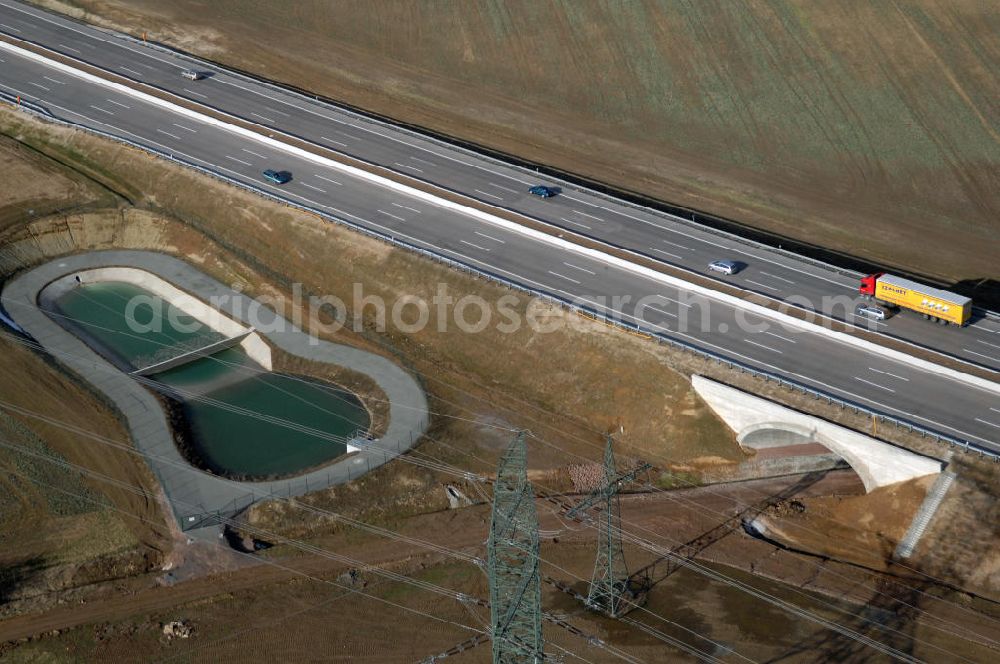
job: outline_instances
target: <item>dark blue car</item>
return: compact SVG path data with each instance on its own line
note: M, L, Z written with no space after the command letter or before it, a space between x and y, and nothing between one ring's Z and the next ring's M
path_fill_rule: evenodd
M280 185L287 183L292 180L292 174L287 171L277 171L270 169L263 171L264 178L275 184Z
M547 198L555 196L558 193L556 189L542 185L537 185L528 189L529 193L543 198Z

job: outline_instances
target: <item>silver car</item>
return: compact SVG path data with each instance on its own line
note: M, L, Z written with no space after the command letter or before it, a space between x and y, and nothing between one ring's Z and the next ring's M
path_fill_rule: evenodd
M872 319L870 320L883 321L886 317L886 311L876 306L866 305L859 305L856 309L855 313L857 317Z
M186 69L181 72L181 76L194 81L199 80L204 77L204 73L194 70Z
M712 262L708 266L708 270L711 271L718 272L725 275L733 275L740 271L742 264L736 261L728 260L717 260Z

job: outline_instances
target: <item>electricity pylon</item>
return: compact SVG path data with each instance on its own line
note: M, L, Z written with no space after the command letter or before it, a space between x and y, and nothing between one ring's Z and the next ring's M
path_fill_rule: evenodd
M541 625L541 595L539 565L539 537L533 490L526 476L526 448L523 431L516 437L501 458L494 487L491 523L487 549L488 576L490 592L493 664L537 664L543 660L543 647Z
M618 491L623 484L632 480L649 467L646 463L624 475L618 475L612 448L612 437L608 435L604 459L605 486L594 492L584 502L588 504L602 500L605 507L598 524L598 550L587 600L588 606L613 618L621 617L645 601L646 587L630 579L624 556L621 534L620 503ZM580 511L578 506L573 512Z

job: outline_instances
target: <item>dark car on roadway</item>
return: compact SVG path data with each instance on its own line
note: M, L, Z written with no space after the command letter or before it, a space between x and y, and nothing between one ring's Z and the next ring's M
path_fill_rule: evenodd
M278 171L269 169L262 172L264 178L275 184L280 185L287 183L292 180L292 174L287 171Z
M543 198L547 198L555 196L558 193L556 189L542 185L536 185L528 189L529 193Z

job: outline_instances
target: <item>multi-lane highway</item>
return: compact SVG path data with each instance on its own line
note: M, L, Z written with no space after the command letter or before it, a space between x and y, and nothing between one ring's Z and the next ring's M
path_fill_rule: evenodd
M706 264L720 258L739 260L749 267L725 281L768 297L810 307L841 320L948 353L969 362L1000 370L1000 321L980 318L964 331L938 327L911 313L901 313L882 323L854 318L859 276L705 229L671 216L563 185L563 194L544 201L526 192L541 179L530 171L464 152L451 146L385 125L303 96L281 90L160 49L155 49L7 0L0 3L0 32L40 44L54 51L269 128L280 130L330 149L447 188L486 203L521 213L571 232L583 235L707 276ZM196 82L179 75L186 69L206 71L212 75ZM47 83L43 80L28 82L27 92L40 97Z
M369 182L333 167L62 71L7 50L0 50L0 90L40 105L58 117L133 141L329 214L564 299L571 299L833 395L1000 452L1000 400L996 393L889 358L876 349L864 350L812 331L778 327L773 321L714 299L693 304L685 291L595 258L547 245L517 232ZM527 172L217 69L212 76L195 82L180 77L182 69L205 69L192 61L6 1L0 0L0 31L21 38L250 120L553 224L697 270L716 257L743 260L750 266L732 281L775 297L853 295L856 285L853 277L776 251L742 244L737 239L698 229L670 217L562 184L562 194L550 200L533 199L525 190L539 181ZM939 328L907 315L888 320L895 333L1000 368L1000 326L984 319L967 329ZM266 167L291 171L295 179L282 186L271 185L260 174Z

